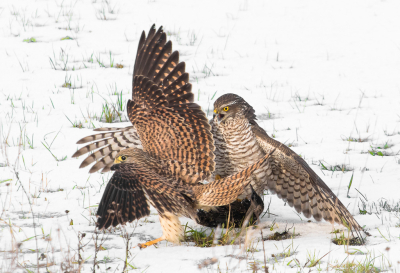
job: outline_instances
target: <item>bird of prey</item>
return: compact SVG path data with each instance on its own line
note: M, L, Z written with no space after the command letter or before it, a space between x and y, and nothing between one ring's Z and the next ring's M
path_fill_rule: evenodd
M251 175L251 184L257 194L262 194L265 189L277 194L279 198L284 200L299 213L303 213L306 218L314 217L317 221L324 219L329 222L343 224L356 232L359 238L363 240L361 234L362 228L333 192L302 158L286 146L269 136L256 122L255 110L240 96L233 94L224 94L214 102L214 118L210 121L215 145L216 165L214 175L218 177L226 177L244 169L266 155L272 150L277 150L269 159L269 164L263 166ZM251 190L248 186L246 193L251 195Z
M161 27L157 32L153 26L146 37L144 31L139 42L133 74L132 100L128 101L127 110L132 126L109 133L102 133L81 139L78 143L95 142L80 149L72 157L76 157L99 148L84 160L81 167L97 161L90 172L103 168L103 171L115 171L106 188L97 211L97 228L102 229L132 221L150 214L149 203L158 211L163 232L161 238L139 245L143 248L163 240L178 243L184 234L178 216L185 216L197 220L197 209L208 209L213 206L227 205L235 200L249 183L248 177L265 163L268 155L242 171L220 180L215 180L207 184L200 183L210 178L215 168L214 155L214 142L206 115L197 104L193 102L193 95L184 63L179 63L179 55L176 51L172 53L171 41L166 42L166 36Z
M273 149L278 148L275 154L260 168L255 171L251 178L251 184L256 192L260 194L267 188L307 217L313 216L317 221L324 219L332 223L335 222L346 225L356 231L360 237L361 227L346 208L329 188L309 166L304 160L290 149L272 138L257 124L255 112L253 108L239 96L232 94L226 94L217 99L214 104L214 118L210 122L215 148L216 164L211 177L226 177L244 169L264 156ZM179 62L179 55L177 51L172 53L171 41L166 42L166 35L161 31L156 32L152 27L146 40L143 35L140 41L135 67L134 78L138 75L147 75L162 91L169 101L179 98L193 101L188 75L185 71L185 62ZM81 168L96 162L90 169L91 173L100 170L104 172L109 171L117 155L121 150L134 147L142 149L146 145L139 136L138 127L134 124L124 128L99 128L94 131L108 131L81 139L78 144L93 142L74 153L75 157L94 151L81 164ZM202 220L201 224L214 226L225 221L229 211L222 206L217 209L207 212L199 211L198 214ZM246 203L245 210L242 203L235 202L231 206L232 210L230 215L245 215L250 203ZM248 198L251 191L247 186L245 194ZM157 61L145 62L157 58ZM146 62L145 68L140 64ZM204 119L201 124L206 126Z

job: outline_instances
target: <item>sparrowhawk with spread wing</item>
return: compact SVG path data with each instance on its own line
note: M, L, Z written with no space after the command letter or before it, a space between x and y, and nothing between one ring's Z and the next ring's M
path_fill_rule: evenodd
M115 160L121 156L124 149L131 148L143 149L149 156L161 162L163 171L157 173L165 179L173 179L174 183L180 186L185 184L194 185L203 179L209 179L210 175L225 178L244 170L263 159L270 151L277 149L270 158L252 173L251 177L247 180L258 194L262 194L266 188L307 217L313 217L318 221L324 219L329 222L343 224L349 227L360 235L361 227L347 209L323 181L308 165L304 160L289 148L269 136L257 123L254 109L240 95L226 94L217 99L214 104L214 118L209 123L198 105L194 103L188 75L185 71L185 62L179 62L179 55L177 51L172 53L172 43L166 40L166 34L160 29L157 33L153 27L146 38L142 33L134 68L133 85L133 99L128 105L128 112L132 125L125 128L99 128L94 131L109 131L81 139L78 144L93 142L77 151L75 157L94 151L82 163L80 167L85 167L95 162L89 172L101 171L106 172L110 170ZM201 224L206 224L207 219L218 219L214 224L225 219L219 215L215 218L212 213L228 212L226 210L209 211L209 217ZM247 187L242 196L251 194L251 187ZM106 216L106 208L99 206L99 212ZM193 209L185 215L194 215ZM214 166L214 146L215 148L215 169ZM149 212L147 208L141 215ZM104 220L100 216L99 223Z
M185 71L185 63L179 61L178 51L172 52L172 43L166 40L166 36L161 27L157 32L153 26L146 37L144 31L140 39L133 74L132 100L128 101L127 110L132 126L83 138L77 143L95 142L80 149L72 157L76 157L97 149L84 160L80 167L96 162L89 172L101 169L115 171L105 190L97 211L97 227L101 229L126 223L150 215L149 203L158 211L163 232L161 238L139 245L143 248L163 240L178 243L184 234L178 217L183 215L198 221L197 210L226 205L234 201L243 191L250 181L247 177L266 163L267 156L248 168L226 178L203 184L203 180L209 180L215 168L214 155L214 142L206 115L194 101L188 74Z

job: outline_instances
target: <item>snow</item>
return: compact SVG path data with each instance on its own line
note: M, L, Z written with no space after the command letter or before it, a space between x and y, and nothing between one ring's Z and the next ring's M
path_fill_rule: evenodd
M276 231L282 232L293 225L298 236L292 240L264 241L266 261L270 272L324 271L333 270L344 261L373 261L374 265L382 270L398 271L400 258L399 198L400 186L400 38L398 34L400 2L393 0L262 1L258 0L193 1L61 0L53 1L1 0L0 5L0 134L1 144L0 167L0 243L1 272L35 272L39 256L40 271L45 273L47 262L50 272L65 272L74 268L83 272L93 272L95 211L110 174L88 174L88 168L78 169L83 157L76 159L70 157L80 147L76 143L80 138L92 134L93 127L128 127L124 110L122 122L107 123L99 119L104 102L116 103L121 92L123 103L131 97L131 79L138 40L143 29L147 32L153 23L163 26L190 74L196 100L211 117L213 101L224 93L236 93L253 105L259 117L259 123L267 132L302 156L339 197L361 225L371 233L365 246L344 247L333 244L332 226L325 222L310 222L273 195L265 195L266 204L270 202L270 213L261 218L265 227L277 222L273 229L263 228L264 237ZM122 272L126 254L123 232L131 234L129 260L134 272L256 272L253 263L263 272L264 254L259 232L253 232L254 239L247 252L234 245L199 248L184 242L180 247L164 242L140 251L136 244L161 236L162 232L156 212L153 208L149 217L105 235L102 251L98 251L96 272ZM305 264L314 253L322 265L309 268ZM292 256L283 259L270 257L292 248ZM77 265L80 233L87 234L81 240L81 254L84 264ZM322 168L345 164L347 171L329 171ZM203 228L189 219L181 218L181 222L199 230ZM378 205L381 201L397 207L397 211L389 211ZM366 204L367 214L361 215L362 199ZM348 194L348 186L353 174L353 182ZM37 42L28 43L23 40L32 38ZM72 127L72 123L81 124L83 128ZM214 263L198 268L213 259ZM386 156L373 155L380 151Z

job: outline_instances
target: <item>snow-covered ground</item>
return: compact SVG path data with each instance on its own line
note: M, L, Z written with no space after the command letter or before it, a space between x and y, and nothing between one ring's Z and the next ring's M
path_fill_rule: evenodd
M0 248L1 272L36 272L38 263L43 272L68 272L79 270L92 273L95 250L94 232L95 212L110 174L88 174L88 168L78 169L83 157L76 159L70 157L78 149L77 140L92 133L93 128L126 126L125 102L130 98L133 65L140 33L154 24L163 26L190 74L196 100L211 117L213 101L224 93L237 93L255 107L261 125L272 136L290 146L303 157L340 198L361 225L371 233L365 246L344 247L333 244L332 226L325 222L308 221L273 195L265 195L266 207L270 201L269 212L261 219L265 225L278 224L263 230L265 236L294 225L297 238L280 241L264 241L265 254L259 233L243 253L238 246L219 246L211 248L199 248L184 242L180 247L164 242L141 251L136 245L160 236L162 232L156 212L153 208L151 216L111 233L99 236L97 244L104 243L97 255L96 272L123 272L127 244L122 234L131 234L128 252L129 270L143 272L264 272L264 254L270 272L283 272L341 270L348 262L371 264L381 270L400 270L400 56L400 2L396 0L268 1L254 0L222 1L86 0L26 1L2 0L0 6L0 136L1 144L0 167ZM123 115L112 124L107 123L103 111L106 104L110 109L121 107ZM181 222L199 230L203 229L191 220L182 218ZM291 250L291 256L280 259L278 254ZM313 257L321 264L308 268ZM79 267L79 252L84 263Z

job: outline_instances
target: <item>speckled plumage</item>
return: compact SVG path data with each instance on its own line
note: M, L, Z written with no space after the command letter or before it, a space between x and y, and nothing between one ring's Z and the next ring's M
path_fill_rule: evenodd
M132 126L120 129L111 128L113 132L94 135L83 138L78 143L94 142L78 150L72 157L76 157L98 149L84 160L80 168L96 162L89 172L100 170L104 172L111 170L115 171L106 188L99 205L97 227L101 229L127 223L150 214L149 203L158 211L164 236L139 246L146 247L163 239L178 243L183 234L178 217L183 216L189 217L197 221L197 209L225 205L234 201L243 191L250 181L246 179L256 170L266 163L267 156L248 168L223 179L214 181L204 185L202 181L210 178L215 168L214 157L214 143L209 124L205 114L197 104L193 102L193 95L184 63L179 63L179 52L172 52L172 42L166 42L166 36L161 27L156 33L153 25L146 39L144 32L140 40L134 68L133 78L132 99L128 101L127 110Z
M265 164L251 175L251 184L258 194L262 194L266 188L295 208L297 212L302 213L308 218L312 216L318 221L324 219L332 223L347 224L360 236L361 227L347 209L323 181L308 165L304 160L289 148L269 136L257 123L254 109L238 95L232 94L226 94L217 99L214 104L214 118L211 122L215 143L216 166L215 175L225 177L242 170L262 158L273 149L277 150L268 160L269 164ZM250 194L250 188L248 187L245 194Z
M97 131L112 131L82 138L78 143L95 142L82 148L75 153L74 157L93 151L82 163L81 168L96 162L90 170L92 172L102 169L102 173L109 171L117 154L126 148L136 148L143 149L155 158L164 160L165 168L162 176L170 175L174 180L182 180L189 184L194 185L203 179L209 178L212 173L226 177L246 168L264 156L273 149L279 147L272 157L253 173L249 181L259 195L267 188L307 217L313 216L317 221L324 219L331 222L349 223L354 230L360 231L361 227L340 201L304 160L287 147L270 137L257 123L254 109L238 95L227 94L219 98L213 107L220 112L226 106L235 114L223 122L218 122L218 116L210 122L214 143L212 143L208 134L210 128L200 107L193 103L193 95L184 63L179 63L179 52L172 52L172 45L170 41L166 42L166 36L161 29L157 32L152 27L147 38L143 33L140 41L134 69L132 101L128 105L129 117L134 125L124 128L101 128ZM171 128L163 126L157 127L159 131L147 131L159 122L168 125L172 120L176 124L187 124L183 127ZM215 172L212 160L214 156L212 145L216 147L215 154ZM247 187L243 195L249 196L251 190ZM196 153L196 146L200 152L206 146L206 153ZM190 135L189 131L194 133L190 140L184 136ZM224 219L223 215L218 215L218 219ZM173 106L164 109L167 104ZM169 138L172 134L178 138ZM206 217L206 221L215 217ZM237 204L236 208L240 209L241 205ZM156 115L162 119L154 119ZM156 140L165 137L163 141Z

